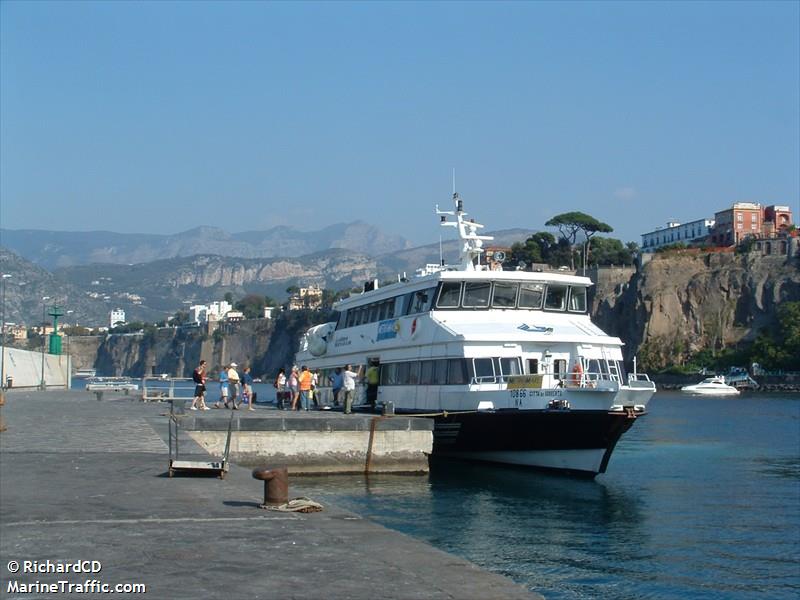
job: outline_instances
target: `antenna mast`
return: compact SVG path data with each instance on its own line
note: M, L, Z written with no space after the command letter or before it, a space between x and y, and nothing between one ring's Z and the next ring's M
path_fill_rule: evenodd
M460 266L461 270L470 271L481 270L485 268L480 263L480 255L484 253L482 241L495 239L491 236L485 236L477 235L477 230L484 227L473 219L465 220L464 216L468 214L463 209L463 201L455 190L455 171L453 177L454 190L452 198L455 206L455 211L440 211L437 204L436 213L440 218L440 225L444 227L457 227L462 243L460 258L461 262ZM456 216L456 221L447 221L447 216ZM440 256L441 254L441 241L440 243ZM476 259L479 260L476 266Z

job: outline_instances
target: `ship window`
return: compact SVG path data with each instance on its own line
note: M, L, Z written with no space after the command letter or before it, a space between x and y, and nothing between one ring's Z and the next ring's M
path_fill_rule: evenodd
M377 320L381 321L386 319L388 315L388 302L384 301L379 304L378 316Z
M381 385L395 385L398 383L397 378L397 363L385 363L381 365L380 373L381 377Z
M473 358L474 374L477 381L480 382L481 378L486 378L493 379L495 375L493 361L491 358Z
M384 302L385 307L385 316L382 318L393 318L395 309L395 300L396 299L392 298Z
M345 327L349 327L353 326L353 320L355 311L354 309L350 309L346 311L346 322Z
M420 378L420 361L413 361L408 363L409 366L408 373L407 383L413 385L418 385Z
M539 283L520 283L519 308L534 309L540 309L542 306L542 301L544 293L544 285Z
M513 308L516 304L517 294L519 286L517 283L495 282L492 298L492 306L496 308Z
M567 363L566 359L556 359L553 361L554 369L554 374L556 378L562 380L566 377L567 371Z
M368 323L374 322L378 320L378 303L374 303L369 306L369 312Z
M538 359L528 359L528 374L538 374L539 372L539 363Z
M443 385L447 383L447 360L443 359L435 360L435 372L434 383L438 385Z
M460 302L461 288L461 282L443 282L441 285L437 302L437 308L457 308Z
M368 306L363 306L358 309L358 313L356 323L358 325L364 324L368 322Z
M489 281L480 281L478 282L466 282L464 292L463 306L471 308L486 308L489 304L491 285Z
M545 303L545 309L563 311L566 307L566 303L567 287L559 285L550 285L548 288Z
M504 378L513 375L519 375L522 373L520 361L519 357L511 357L507 358L500 358L499 361L500 373Z
M429 288L431 289L421 290L413 293L413 297L408 314L414 314L424 312L430 309L430 305L436 288Z
M569 310L572 312L586 312L586 307L587 303L586 298L586 288L578 287L571 287L569 306Z
M427 360L421 362L420 377L420 385L430 385L434 383L435 361Z
M447 360L448 366L448 374L447 383L451 385L465 384L468 382L466 364L466 360L462 358L457 359L451 359Z
M403 385L408 383L409 377L409 363L405 362L401 363L396 363L396 384Z

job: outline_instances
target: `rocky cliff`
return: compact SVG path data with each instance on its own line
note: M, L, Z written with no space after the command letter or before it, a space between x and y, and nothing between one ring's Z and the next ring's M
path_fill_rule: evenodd
M175 377L189 377L200 359L205 359L213 370L232 361L242 366L251 365L253 376L271 378L279 367L291 366L300 337L305 330L328 319L329 314L312 311L294 311L280 314L273 320L247 320L237 323L229 323L211 330L197 327L155 329L139 334L119 334L102 337L84 337L71 339L71 349L75 368L95 367L99 376L140 376L165 373Z
M600 327L626 341L625 353L628 360L637 355L644 366L651 369L681 363L693 353L706 348L721 349L754 340L760 330L774 323L777 305L785 301L800 300L800 273L797 260L783 257L711 253L658 256L637 271L627 268L602 269L590 274L595 282L592 305L593 317ZM217 333L194 328L156 330L146 334L109 336L105 338L73 338L72 346L80 353L74 360L76 367L95 366L100 374L140 376L152 372L188 377L201 356L214 366L231 361L252 366L254 375L270 377L278 367L290 365L301 334L311 325L329 320L329 315L308 311L293 311L279 314L274 321L257 320L227 325ZM205 269L197 269L185 277L195 285L227 278L240 282L259 275L260 270L243 268L232 273L209 258ZM303 267L292 262L290 269ZM277 268L278 263L270 263L271 268Z
M800 271L797 258L751 254L715 253L658 255L633 275L629 282L619 285L604 296L597 297L595 320L605 331L626 341L626 358L638 355L647 368L658 368L673 364L681 364L689 355L703 349L719 349L753 341L761 329L775 323L777 305L782 302L800 300Z

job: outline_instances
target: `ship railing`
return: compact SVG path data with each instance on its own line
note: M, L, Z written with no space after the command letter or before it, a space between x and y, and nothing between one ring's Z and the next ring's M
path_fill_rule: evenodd
M650 380L648 375L643 373L628 373L628 387L632 388L649 389L655 389L655 384Z

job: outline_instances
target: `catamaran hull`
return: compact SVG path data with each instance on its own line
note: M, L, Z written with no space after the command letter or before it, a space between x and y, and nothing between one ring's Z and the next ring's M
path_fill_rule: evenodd
M449 414L435 419L433 455L572 472L590 476L604 473L617 442L642 414L630 411L548 411L507 410L490 413Z

